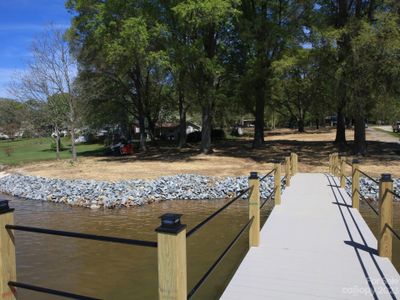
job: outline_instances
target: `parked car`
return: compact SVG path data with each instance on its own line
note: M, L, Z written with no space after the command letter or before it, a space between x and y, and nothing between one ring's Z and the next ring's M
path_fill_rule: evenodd
M400 121L397 121L393 123L392 126L393 132L400 132Z

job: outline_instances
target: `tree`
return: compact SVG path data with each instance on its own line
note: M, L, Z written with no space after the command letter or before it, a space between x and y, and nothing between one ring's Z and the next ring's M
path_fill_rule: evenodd
M206 154L211 153L211 134L215 107L223 80L224 70L223 62L221 56L223 49L228 43L227 38L229 30L232 30L231 23L238 12L235 6L235 1L225 0L204 0L199 2L192 0L185 0L176 5L173 9L183 29L188 35L186 46L191 55L190 74L196 93L197 102L200 107L202 116L202 128L201 151Z
M239 47L235 56L241 65L238 69L240 70L242 92L244 101L251 105L251 111L255 117L255 128L253 144L255 148L262 146L264 142L264 123L266 99L271 99L272 79L272 66L273 62L281 58L285 50L294 46L297 47L300 41L299 38L303 34L302 27L307 10L311 8L306 1L276 0L260 0L256 1L244 0L241 3L241 13L236 24L236 30L238 31Z
M125 102L124 108L129 106L129 111L138 120L140 129L140 149L146 152L146 127L152 132L164 99L164 87L168 80L168 57L164 49L166 29L158 20L157 15L159 11L156 3L132 1L101 1L71 0L66 3L68 8L75 13L72 26L69 31L69 37L82 68L82 72L93 73L89 78L108 77L104 80L113 81L118 95L113 95L112 99L118 99L118 104ZM98 92L106 94L110 90L106 87Z
M75 131L78 120L77 104L78 98L75 87L75 79L77 71L77 64L65 39L65 32L52 26L50 26L39 36L33 41L31 49L32 54L32 58L28 65L28 70L20 75L13 84L11 91L20 99L26 100L29 99L48 103L49 111L56 130L58 132L57 126L60 122L59 119L62 118L68 126L71 138L71 144L72 160L77 161L77 155L75 141Z

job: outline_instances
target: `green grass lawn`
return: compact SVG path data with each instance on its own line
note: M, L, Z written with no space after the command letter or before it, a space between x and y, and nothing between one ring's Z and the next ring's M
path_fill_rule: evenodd
M31 139L26 139L11 141L0 141L0 164L7 165L15 165L38 161L49 160L54 160L56 156L55 151L51 149L52 138L35 138ZM77 147L78 156L89 156L103 153L104 147L102 144L79 144ZM66 159L71 158L70 145L69 138L62 138L62 145L68 149L61 151L61 158ZM7 155L7 149L10 149L10 155Z

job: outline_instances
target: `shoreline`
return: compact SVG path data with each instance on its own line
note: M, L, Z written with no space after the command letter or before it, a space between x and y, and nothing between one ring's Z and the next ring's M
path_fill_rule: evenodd
M247 188L248 184L248 176L226 177L216 177L193 174L181 174L173 176L166 176L151 180L133 179L114 182L91 180L75 180L51 179L43 177L14 174L0 176L0 192L12 196L31 200L47 201L94 209L105 208L130 207L139 206L155 202L167 200L208 200L230 198L234 196L239 192ZM261 198L267 198L273 189L273 177L268 177L261 183Z

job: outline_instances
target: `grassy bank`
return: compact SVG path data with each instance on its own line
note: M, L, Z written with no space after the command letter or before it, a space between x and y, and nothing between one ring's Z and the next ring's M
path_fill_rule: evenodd
M52 138L34 138L32 139L24 139L12 141L0 141L0 164L13 166L32 162L50 160L55 160L56 155L55 151L51 149ZM78 156L88 156L103 152L103 145L99 144L79 144L77 147ZM62 143L66 149L60 152L62 159L66 159L71 158L70 143L68 138L63 138Z

